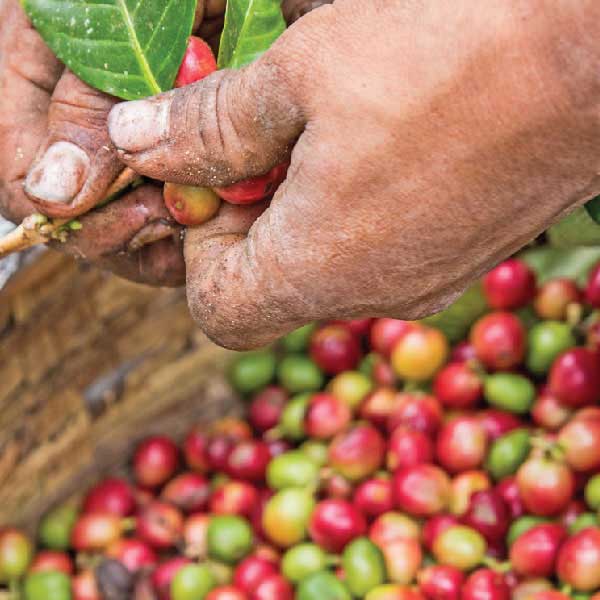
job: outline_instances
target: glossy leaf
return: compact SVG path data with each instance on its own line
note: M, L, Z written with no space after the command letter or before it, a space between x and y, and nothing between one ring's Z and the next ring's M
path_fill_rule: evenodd
M600 246L600 225L590 215L589 209L581 207L552 227L548 230L547 235L549 241L552 246L563 248L571 248L581 246Z
M225 18L224 28L221 39L218 61L219 68L239 68L252 62L268 49L286 28L281 8L281 0L228 0Z
M21 0L33 24L56 55L76 74L89 85L110 94L129 100L142 98L171 89L183 57L193 24L196 0Z
M584 283L591 268L600 261L600 247L583 247L567 249L547 246L540 247L521 252L520 257L524 259L536 273L540 283L556 277L567 277L577 280L580 284Z
M464 338L475 321L486 312L487 306L480 286L476 285L471 288L449 307L443 311L425 319L424 322L441 330L448 338L451 342L456 342Z

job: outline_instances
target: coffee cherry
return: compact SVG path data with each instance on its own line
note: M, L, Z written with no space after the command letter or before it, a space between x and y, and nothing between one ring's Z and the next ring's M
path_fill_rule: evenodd
M511 590L503 574L497 572L492 569L487 568L483 568L475 571L469 575L462 589L461 600L480 600L484 598L491 600L511 600Z
M25 573L32 559L33 551L32 543L24 533L14 528L0 529L0 583L9 583L22 577Z
M133 461L133 466L136 480L140 485L148 487L157 487L163 484L173 476L179 464L179 452L177 447L172 440L163 436L157 436L146 439L138 446L135 453Z
M173 547L181 540L183 531L184 519L183 515L177 508L170 504L163 502L155 501L144 507L137 517L137 535L144 541L154 548L159 549L167 549Z
M361 481L376 472L384 463L386 446L382 435L371 425L364 423L359 423L334 438L329 449L329 464L336 471L350 481Z
M215 188L216 193L224 200L231 204L240 205L252 204L264 199L274 194L277 190L279 186L286 178L289 163L285 162L272 168L270 171L263 175L242 180L229 186Z
M384 477L375 477L365 481L358 486L354 493L353 503L358 510L364 515L369 518L377 517L392 510L394 505L393 496L393 489L391 479Z
M331 394L325 393L317 393L312 396L309 402L305 418L305 431L311 438L322 439L329 439L344 431L349 424L352 418L352 414L348 405L342 400Z
M430 516L442 512L448 505L450 498L450 481L446 473L437 466L430 464L421 464L415 466L402 469L396 472L393 481L395 497L398 508L414 516Z
M178 73L175 80L175 87L182 87L196 82L202 79L217 70L217 64L213 53L209 45L200 38L195 36L190 36L184 57Z
M136 508L136 504L132 488L125 480L118 478L109 478L97 484L88 491L83 503L83 511L87 513L109 513L124 517L131 515Z
M570 469L564 464L548 458L533 456L521 465L517 473L517 481L523 504L530 513L542 516L556 515L566 508L573 495L575 487L575 479Z
M234 564L242 559L250 553L253 543L253 532L247 520L239 516L227 515L221 515L217 516L213 516L209 524L207 534L208 551L210 556L220 561L230 564Z
M73 575L74 569L73 561L67 553L58 551L47 550L38 552L28 568L30 573L49 571L54 571L61 572L69 576Z
M216 585L216 581L210 569L207 565L184 565L175 575L171 583L171 596L172 600L194 600L200 598L204 598Z
M541 286L537 293L534 303L534 307L537 315L543 319L550 320L557 320L561 321L566 319L569 306L580 303L582 296L575 282L566 278L556 278L548 281Z
M370 343L373 350L385 358L389 358L393 349L400 339L408 332L416 329L417 325L411 322L395 319L385 318L376 319L371 327L370 336Z
M433 462L434 454L434 445L430 438L421 431L411 429L403 426L398 426L391 435L388 443L387 458L387 467L391 471L424 463L429 463Z
M600 308L600 264L598 264L592 270L589 275L585 291L585 299L588 304L595 308Z
M210 495L210 488L209 483L204 476L196 473L189 472L180 474L169 482L163 489L161 493L161 498L166 501L176 506L184 512L189 513L205 510L208 504L208 500Z
M342 500L326 500L319 503L311 516L309 526L309 533L312 540L327 551L340 553L349 541L366 533L367 525L364 516L351 504Z
M510 560L512 567L517 574L529 577L551 577L554 572L556 561L560 547L566 536L566 532L563 526L553 523L542 523L532 527L518 537L510 547Z
M532 300L536 291L535 273L522 261L517 259L508 259L490 271L483 279L483 287L487 302L493 308L499 310L513 310L524 306Z
M452 566L463 571L468 571L480 564L485 554L487 547L485 540L482 535L472 528L460 525L456 525L447 529L438 536L433 545L433 553L436 560L440 563L445 565Z
M560 355L552 365L549 376L549 389L563 404L575 408L592 404L600 400L600 360L594 352L584 348L573 348Z
M444 406L453 409L461 409L472 408L478 403L482 396L483 386L481 379L466 363L455 362L448 365L438 373L434 382L434 394Z
M107 548L106 555L119 561L131 572L135 574L143 570L154 568L157 565L158 559L156 554L150 545L139 539L133 538L127 539L120 539Z
M502 312L496 312L483 317L477 321L472 329L470 338L476 352L478 359L482 361L487 368L494 370L507 370L513 368L523 361L525 353L525 329L517 317L510 313Z
M454 567L442 565L431 565L420 571L418 575L418 582L420 591L424 593L429 600L461 600L461 591L465 577L462 571Z
M398 376L404 379L414 381L426 381L431 379L442 367L448 356L449 350L447 339L439 330L427 327L420 327L406 333L394 346L391 355L391 365Z
M318 330L313 334L310 344L310 356L320 368L324 372L330 375L335 375L355 368L360 360L361 354L359 341L346 327L339 325L327 325Z
M483 427L475 417L457 417L445 423L438 435L436 445L436 455L438 463L450 473L456 473L476 468L484 462L487 446L487 437Z
M590 527L572 536L563 543L558 555L556 571L560 580L569 585L575 590L582 592L590 592L600 588L600 527Z

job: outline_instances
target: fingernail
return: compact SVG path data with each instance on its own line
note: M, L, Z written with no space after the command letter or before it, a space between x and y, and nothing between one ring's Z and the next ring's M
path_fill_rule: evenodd
M146 150L161 142L168 130L169 110L169 103L165 101L147 100L139 100L116 105L110 113L108 121L109 134L116 147L127 152L138 152Z
M29 195L44 201L60 203L69 203L77 196L86 181L90 165L90 159L84 151L73 143L61 141L51 145L43 156L28 173L25 183L25 190Z

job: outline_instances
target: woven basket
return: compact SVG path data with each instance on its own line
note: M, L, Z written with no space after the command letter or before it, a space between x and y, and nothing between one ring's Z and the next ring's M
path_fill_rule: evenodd
M239 412L239 402L222 377L231 354L209 342L193 324L187 312L183 290L158 290L130 283L75 262L49 250L18 272L0 293L0 526L9 523L33 529L41 514L54 504L80 492L101 475L123 469L135 443L146 435L160 432L179 438L193 423L211 420L223 414Z

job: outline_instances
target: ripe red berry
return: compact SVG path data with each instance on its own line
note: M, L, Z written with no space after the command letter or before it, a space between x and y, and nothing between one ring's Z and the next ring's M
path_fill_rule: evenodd
M472 329L470 338L475 348L478 358L483 362L485 366L493 370L505 370L513 368L521 363L525 355L525 330L521 322L515 315L505 312L495 312L485 316L476 322Z
M372 518L377 517L393 509L393 491L391 479L382 477L376 477L365 481L356 488L353 500L354 504L359 511L367 517Z
M517 473L517 482L522 500L525 507L530 513L542 516L548 516L557 515L565 509L572 497L575 489L575 479L569 467L562 463L542 456L540 457L532 456L526 462L522 464Z
M110 513L118 516L125 517L133 514L136 508L136 503L133 490L129 483L122 479L118 478L109 478L100 482L91 488L86 495L83 504L83 512L88 513Z
M188 472L179 475L170 481L163 489L161 495L162 499L176 506L183 511L188 513L201 511L206 509L210 493L210 483L205 477L198 473Z
M434 456L434 446L431 438L424 433L404 426L400 426L393 431L389 439L387 454L387 467L391 471L424 463L429 463L433 462Z
M585 296L586 302L595 308L600 308L600 262L592 270L589 275L585 292Z
M251 402L248 415L250 422L258 432L263 433L275 427L279 422L284 407L288 399L288 393L283 387L272 385L267 387L255 394Z
M425 595L428 600L461 600L461 591L465 577L462 571L452 566L440 565L431 565L420 571L418 575L418 582L420 591Z
M190 36L184 57L175 81L175 87L182 87L196 82L204 78L217 70L217 63L213 53L210 47L205 41L198 37L194 36Z
M483 568L477 570L470 574L465 583L462 590L461 600L511 600L511 591L507 583L503 574L488 568Z
M308 436L312 438L323 439L329 439L342 432L346 429L352 418L352 414L351 410L347 404L332 394L321 392L313 395L310 399L305 418L305 431Z
M402 469L396 472L393 479L394 491L397 507L411 515L423 517L443 512L447 506L450 498L450 481L448 475L440 468L431 464L421 464L415 466Z
M436 455L438 463L451 473L456 473L476 468L483 463L486 455L487 445L487 438L484 427L475 417L467 416L461 416L450 420L443 426L437 438L436 445Z
M148 544L141 540L136 538L129 538L127 539L121 539L112 544L107 550L107 556L118 560L132 573L137 573L146 569L151 569L155 567L158 561L157 555L154 551Z
M550 577L554 574L556 560L561 545L566 536L566 531L562 525L555 523L546 523L536 525L519 536L510 548L510 560L513 570L519 575L529 577Z
M559 431L558 441L565 454L565 458L569 465L575 470L581 472L594 471L600 468L600 419L591 417L586 419L579 418L571 420Z
M163 436L157 436L148 438L137 447L133 461L133 467L136 479L139 484L146 487L157 487L163 484L173 476L179 464L179 452L177 447L172 440Z
M443 416L441 404L438 399L433 396L419 393L417 394L400 394L397 403L397 407L392 414L388 417L387 428L388 432L392 433L397 427L402 425L415 430L420 431L431 437L436 435L441 425Z
M520 259L508 259L490 271L483 279L483 288L488 304L496 310L513 310L527 305L534 297L536 289L535 273Z
M334 438L329 447L329 465L342 476L351 481L359 481L368 477L377 471L384 462L386 447L385 441L377 429L368 423L358 423Z
M388 318L381 318L375 320L371 328L370 335L370 343L373 350L386 358L390 357L393 348L400 339L407 333L415 328L417 324L407 321Z
M595 353L585 348L572 348L559 356L552 365L549 376L549 390L564 404L571 407L580 407L596 403L600 398L600 357Z
M166 549L174 547L182 538L184 522L184 518L181 512L173 506L164 502L155 501L143 508L137 519L137 535L144 541L154 548L159 549Z
M274 194L279 186L286 178L289 163L285 162L272 168L269 172L264 175L258 176L240 181L229 186L215 188L215 190L220 197L231 204L242 205L255 203Z
M238 564L235 569L233 581L234 585L248 594L252 594L263 581L270 576L279 573L276 567L271 561L255 556L251 555Z
M465 409L474 407L482 397L483 385L479 376L465 363L454 362L448 365L437 374L434 383L434 394L444 406L453 409Z
M471 495L468 508L466 512L462 517L462 522L480 532L486 539L489 544L495 544L503 542L508 530L510 523L510 512L508 507L501 496L495 490L484 490L475 492Z
M572 536L563 543L558 555L556 570L557 574L561 581L570 586L575 590L582 592L591 592L600 588L600 527L589 527Z
M349 502L342 500L325 500L316 505L310 520L309 527L309 533L312 540L328 551L338 553L342 551L346 544L355 538L365 534L367 530L367 524L363 515Z
M347 327L339 325L327 325L317 330L313 335L310 342L310 355L314 362L327 374L334 375L345 371L355 369L361 357L360 343Z
M260 482L264 479L267 466L271 459L270 451L266 443L261 440L242 440L235 445L228 457L226 470L233 478L254 482Z

